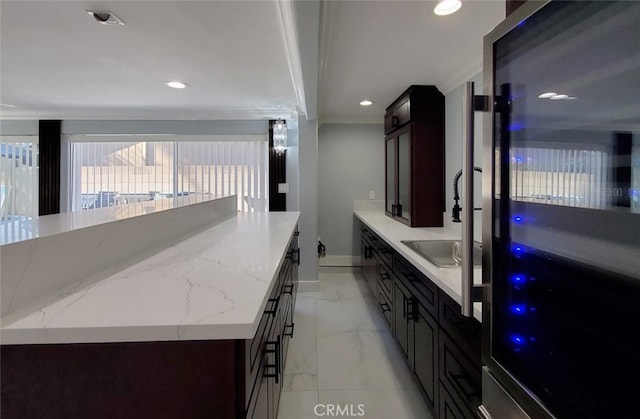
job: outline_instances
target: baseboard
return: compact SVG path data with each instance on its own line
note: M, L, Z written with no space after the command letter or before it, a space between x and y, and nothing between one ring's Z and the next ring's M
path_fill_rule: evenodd
M350 267L357 266L361 266L360 256L346 255L327 255L326 257L319 259L319 267L331 266Z

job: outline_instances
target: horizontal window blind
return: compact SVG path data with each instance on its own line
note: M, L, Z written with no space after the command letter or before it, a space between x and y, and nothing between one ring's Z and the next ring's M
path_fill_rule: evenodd
M22 220L37 217L38 213L38 136L0 136L0 221Z
M166 199L189 195L199 195L212 198L236 194L238 198L238 210L247 212L265 211L267 207L267 158L268 144L265 136L238 136L232 141L226 137L219 141L205 140L204 136L197 136L196 141L174 141L165 141L125 141L129 139L138 140L141 136L117 136L119 141L106 141L101 137L95 142L85 141L91 136L71 136L66 139L70 143L71 179L71 206L73 211L125 204L149 200ZM247 137L252 141L238 141ZM74 137L83 141L73 141ZM112 140L115 136L107 136Z
M608 162L608 153L600 150L533 148L511 148L511 200L597 209L606 208Z

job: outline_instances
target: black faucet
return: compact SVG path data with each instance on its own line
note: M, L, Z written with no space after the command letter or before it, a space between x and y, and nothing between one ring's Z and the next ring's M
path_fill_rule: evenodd
M461 222L460 216L461 208L459 204L460 197L458 190L458 183L460 178L462 174L462 170L459 170L455 176L453 183L454 195L454 199L455 203L452 209L452 222ZM482 168L474 166L474 171L482 173Z

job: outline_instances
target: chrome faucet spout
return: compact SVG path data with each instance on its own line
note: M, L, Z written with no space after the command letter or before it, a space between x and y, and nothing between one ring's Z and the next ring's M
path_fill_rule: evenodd
M453 181L454 199L454 205L452 209L452 222L461 222L460 215L462 209L459 203L460 198L459 194L458 183L460 178L462 174L462 170L459 170L455 176ZM482 168L474 166L474 171L482 173Z

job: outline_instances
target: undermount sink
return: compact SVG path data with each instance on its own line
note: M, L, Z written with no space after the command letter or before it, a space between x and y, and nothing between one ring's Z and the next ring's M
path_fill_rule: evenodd
M442 268L449 267L459 267L461 259L459 255L461 242L458 240L408 240L401 242L435 265ZM473 254L473 266L481 266L482 254L481 243L474 241ZM455 250L458 246L458 252Z

